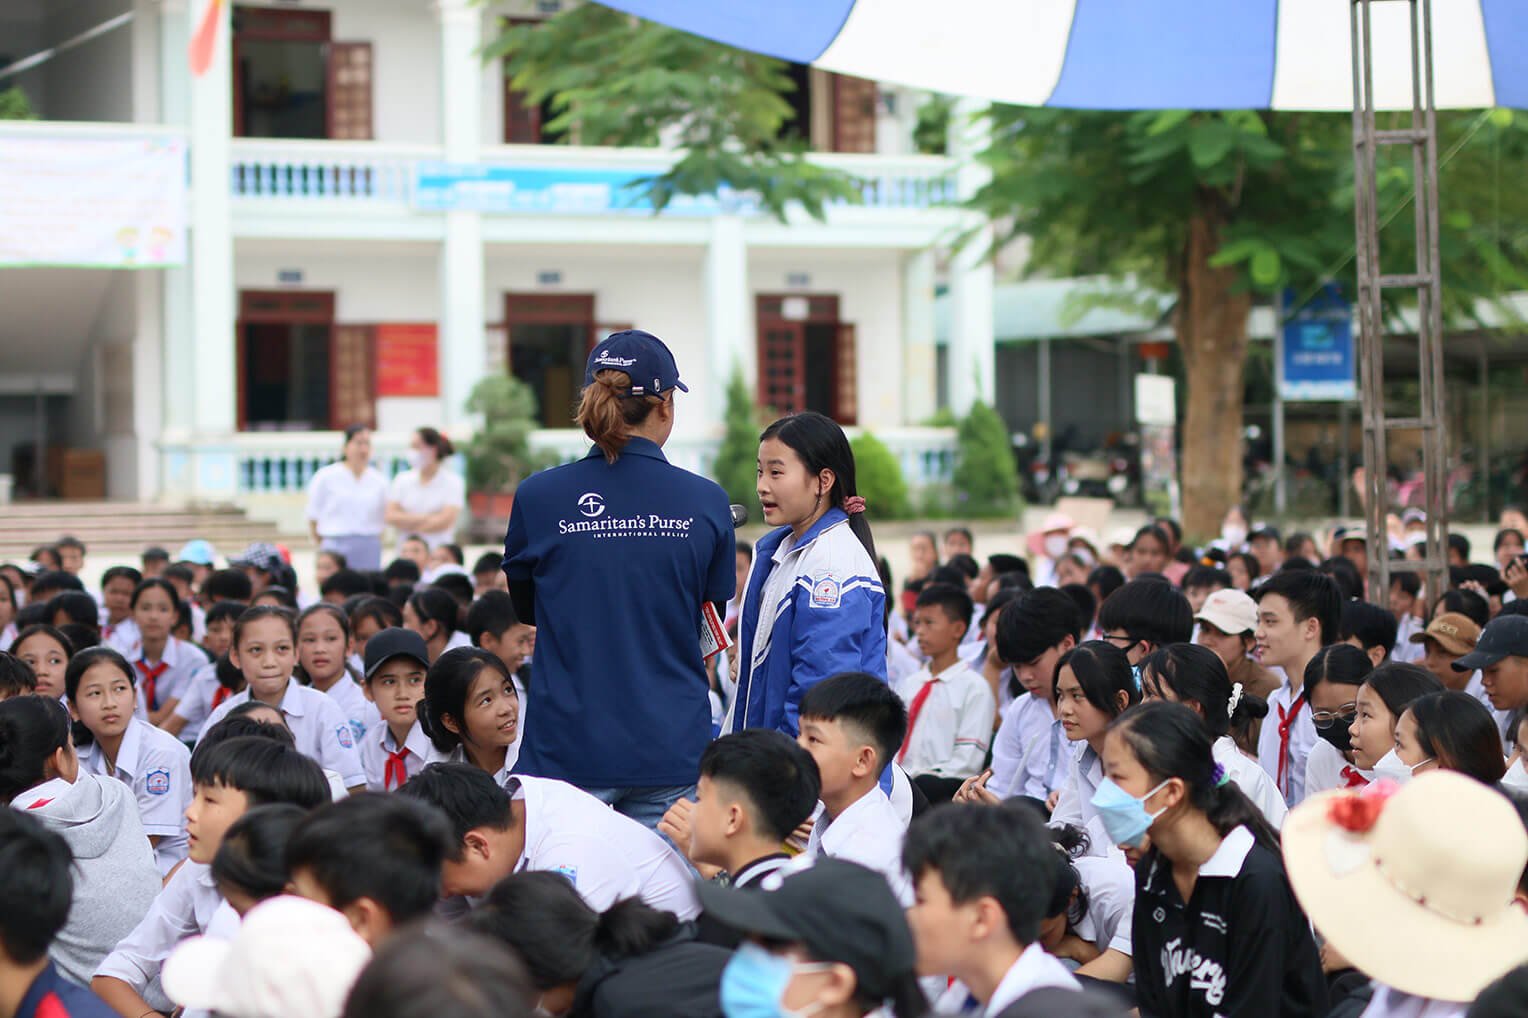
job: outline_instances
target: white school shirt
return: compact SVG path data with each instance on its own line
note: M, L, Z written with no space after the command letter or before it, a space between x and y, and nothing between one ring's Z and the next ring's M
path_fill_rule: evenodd
M381 792L395 790L385 787L386 769L389 756L399 748L387 723L380 720L366 734L359 745L368 790ZM402 746L408 753L403 762L407 778L415 777L427 764L446 761L449 755L439 751L425 734L420 723L416 719Z
M1391 661L1403 663L1420 663L1425 657L1426 649L1424 644L1411 642L1411 635L1426 631L1421 619L1414 615L1408 614L1398 622L1396 642L1391 653Z
M929 774L950 778L968 778L981 772L992 735L995 704L991 689L983 676L958 660L935 677L927 666L894 688L911 710L924 684L933 683L915 721L911 718L905 753L899 755L898 763L910 775Z
M310 481L306 517L315 524L319 537L380 536L384 528L384 510L388 495L388 482L378 470L368 466L358 478L344 462L334 462L318 470Z
M590 907L601 913L620 900L636 896L657 910L673 912L682 922L693 919L701 912L693 875L688 865L661 836L572 785L558 780L517 775L511 778L506 789L511 797L525 802L525 845L514 871L551 871L567 877Z
M1375 982L1373 996L1369 1005L1362 1013L1361 1018L1466 1018L1471 1008L1471 1002L1449 1002L1413 996Z
M1318 738L1307 759L1305 784L1305 794L1307 798L1325 791L1350 788L1347 778L1350 771L1363 778L1365 783L1373 780L1373 772L1361 769L1348 762L1338 750L1324 739Z
M1514 711L1497 710L1493 705L1484 687L1482 673L1477 669L1472 675L1464 691L1475 697L1488 710L1501 733L1504 749L1512 742L1512 733Z
M1291 809L1305 799L1304 782L1306 763L1311 749L1318 740L1309 703L1302 700L1300 708L1289 729L1288 758L1282 788L1277 781L1280 750L1280 710L1288 710L1295 695L1287 680L1269 695L1268 701L1269 713L1262 723L1259 735L1258 754L1259 763L1270 777L1275 778L1275 784Z
M140 631L130 615L117 624L110 624L105 621L104 609L101 629L102 643L126 656L136 651L140 644L141 638Z
M95 975L112 977L124 981L142 997L157 979L162 965L175 946L188 937L205 933L223 900L212 877L210 866L187 860L165 885L141 922L97 968Z
M353 730L338 703L324 693L290 679L279 708L294 737L297 750L318 762L324 769L338 772L346 788L365 785L366 781ZM251 691L247 688L225 700L208 718L203 732L215 725L233 709L251 698Z
M1097 857L1115 853L1122 858L1092 804L1092 798L1104 778L1102 760L1086 741L1070 742L1065 757L1066 775L1060 786L1057 801L1049 821L1049 826L1071 825L1085 830L1089 839L1089 854Z
M1230 736L1220 736L1212 746L1213 758L1224 770L1229 778L1255 805L1275 830L1281 830L1288 808L1273 779L1265 772L1259 762L1245 756ZM1330 746L1318 737L1315 744Z
M1028 946L1005 975L981 1013L984 1018L992 1018L1031 991L1043 988L1057 988L1081 992L1081 985L1062 962L1047 952L1037 941Z
M1080 938L1095 944L1100 951L1111 949L1132 956L1132 924L1136 890L1134 872L1121 854L1100 855L1092 854L1073 859L1072 864L1077 871L1088 900L1088 908L1074 928Z
M166 663L170 666L155 681L155 696L161 706L169 700L181 698L191 684L196 673L210 662L206 653L194 645L173 637L166 642L160 663ZM140 640L125 657L134 668L138 702L144 709L146 719L149 708L144 683L145 677L137 662L142 660L142 648Z
M462 630L456 630L448 639L443 652L464 647L472 647L473 645L470 635Z
M135 717L129 723L118 751L114 774L109 772L104 752L99 742L93 742L79 753L79 765L90 774L119 779L133 791L145 834L163 838L155 847L156 866L163 877L188 853L183 815L192 798L189 749L174 736Z
M819 816L813 826L804 855L811 859L826 857L854 862L884 874L895 896L905 908L913 904L912 885L902 865L901 854L906 828L880 786L875 786L830 821L825 814Z
M1026 692L1013 701L1003 719L993 743L992 776L987 787L1001 798L1027 795L1044 801L1052 791L1060 788L1066 773L1068 740L1049 703Z
M382 721L375 704L367 699L361 685L346 671L330 689L322 691L338 704L351 726L358 745L375 725Z
M918 673L923 666L919 658L904 645L893 639L887 639L887 670L889 683L895 688L912 676Z
M463 506L466 494L463 477L442 464L432 479L426 483L417 470L406 471L394 477L389 488L386 501L396 503L406 512L413 514L430 514L448 506ZM455 526L443 530L418 534L431 550L452 540L455 532ZM400 540L413 532L402 530L399 534Z
M194 673L173 713L177 717L182 718L186 723L181 732L181 739L194 744L199 737L204 725L213 708L212 703L221 685L217 677L217 666L215 662L210 662Z

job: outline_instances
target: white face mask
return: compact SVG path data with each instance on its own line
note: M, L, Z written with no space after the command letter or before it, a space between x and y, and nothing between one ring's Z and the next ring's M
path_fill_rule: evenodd
M1528 794L1528 768L1523 757L1519 757L1507 771L1502 781L1503 785L1521 793Z
M427 454L421 449L410 449L408 453L408 461L412 469L417 470L421 470L429 461Z
M1240 525L1228 524L1222 528L1222 537L1231 548L1239 548L1245 543L1248 533L1246 527Z
M1413 765L1408 765L1401 761L1394 747L1377 762L1374 768L1375 779L1388 779L1404 785L1414 777L1416 769L1432 761L1433 758L1428 758Z
M1055 559L1060 557L1068 551L1068 537L1059 533L1045 536L1043 543L1044 551L1049 558Z

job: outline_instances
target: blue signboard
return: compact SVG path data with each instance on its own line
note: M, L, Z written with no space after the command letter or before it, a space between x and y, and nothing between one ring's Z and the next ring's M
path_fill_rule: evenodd
M1357 398L1355 375L1356 358L1351 305L1342 298L1335 287L1327 287L1321 294L1286 318L1281 328L1280 397L1287 401L1350 401Z
M544 213L568 215L602 215L621 211L651 215L654 210L641 182L664 172L663 167L628 169L553 167L518 167L422 162L415 165L411 191L411 206L422 211L474 211L484 213ZM675 195L664 210L665 214L708 217L723 211L749 212L758 205L750 196L724 192L714 196Z

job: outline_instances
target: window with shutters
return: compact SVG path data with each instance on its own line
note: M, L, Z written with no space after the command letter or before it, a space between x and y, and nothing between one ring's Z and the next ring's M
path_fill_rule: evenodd
M373 85L375 69L373 49L370 42L332 42L330 11L242 6L234 7L232 54L234 128L235 136L296 139L370 140L374 135Z
M857 423L857 356L854 327L840 322L838 297L830 295L762 295L757 298L758 404L775 416L807 410L823 413L848 426Z

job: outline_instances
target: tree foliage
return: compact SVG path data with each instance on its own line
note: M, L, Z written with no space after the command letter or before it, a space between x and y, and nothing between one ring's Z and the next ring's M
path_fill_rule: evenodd
M680 156L668 171L644 180L640 186L656 208L663 209L676 195L753 194L782 221L793 203L820 219L828 203L858 200L859 192L850 176L806 161L805 125L791 124L795 112L784 97L795 88L784 62L733 48L591 3L573 6L545 20L512 26L484 48L485 59L505 57L515 87L534 105L549 101L554 117L544 128L593 146L652 147L663 143L680 148Z
M471 491L511 491L523 477L548 464L529 447L530 434L538 427L536 394L524 383L508 373L485 377L474 386L466 405L467 412L481 415L482 423L465 447L467 483Z
M957 449L953 480L960 515L976 518L1014 516L1020 507L1017 473L1009 434L1005 424L993 408L977 401L957 426Z
M31 120L38 118L24 92L18 86L0 90L0 120Z
M1166 292L1176 298L1171 317L1187 374L1187 414L1182 428L1185 505L1190 532L1208 532L1240 494L1241 457L1224 436L1241 423L1246 317L1253 304L1288 289L1305 298L1333 279L1352 288L1354 237L1351 117L1341 114L1161 111L1107 112L992 107L992 142L982 157L994 175L972 202L996 223L1000 243L1021 236L1031 239L1029 273L1053 276L1101 275L1112 279L1106 301L1131 301ZM1445 310L1455 322L1475 317L1481 302L1528 284L1528 191L1505 184L1502 172L1528 157L1528 130L1507 112L1440 114L1440 181ZM1380 158L1381 262L1388 273L1413 271L1410 150L1390 148ZM1402 115L1386 115L1380 127L1404 127Z
M757 466L759 439L762 428L755 405L741 372L735 369L727 385L724 418L724 432L712 470L713 477L726 492L731 502L749 506L756 505Z
M908 488L899 463L890 449L871 432L863 431L850 442L854 457L857 493L865 499L874 519L903 519L912 515Z

